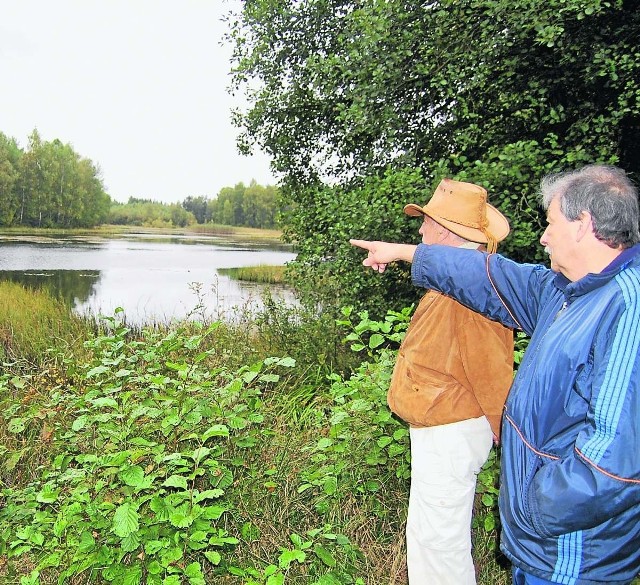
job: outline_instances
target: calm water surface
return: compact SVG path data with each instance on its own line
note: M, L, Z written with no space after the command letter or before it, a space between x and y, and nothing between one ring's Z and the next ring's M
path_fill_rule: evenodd
M264 286L239 282L219 273L217 269L262 265L282 265L295 258L295 254L283 246L232 241L213 236L162 236L141 234L115 238L80 237L66 238L0 235L0 278L43 288L66 299L78 313L95 315L102 314L111 315L118 306L124 308L127 323L166 322L191 316L195 318L232 318L242 312L259 308ZM271 287L274 296L292 300L292 295L284 289Z

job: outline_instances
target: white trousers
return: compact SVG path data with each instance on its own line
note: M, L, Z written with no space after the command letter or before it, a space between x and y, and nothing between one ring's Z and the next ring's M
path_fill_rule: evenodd
M476 585L475 570L471 555L471 524L477 475L487 459L493 443L493 434L487 419L483 417L435 427L410 429L411 451L411 485L406 532L408 576L410 585Z

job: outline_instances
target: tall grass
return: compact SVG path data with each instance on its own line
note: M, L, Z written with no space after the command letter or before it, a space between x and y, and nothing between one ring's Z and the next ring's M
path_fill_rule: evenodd
M283 284L285 267L283 266L259 265L255 266L232 268L219 268L217 272L229 276L234 279L265 284Z
M20 284L0 281L0 360L7 361L20 359L36 364L42 364L56 357L63 357L81 350L90 328L87 322L73 315L67 306L61 301L54 299L45 292L26 288Z

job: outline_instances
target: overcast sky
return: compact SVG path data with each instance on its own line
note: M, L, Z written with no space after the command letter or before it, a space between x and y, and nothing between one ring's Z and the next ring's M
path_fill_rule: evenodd
M28 144L27 138L35 127L45 142L56 138L71 145L77 153L99 165L107 193L120 202L133 196L178 203L190 195L216 196L222 187L255 180L262 185L277 183L269 169L268 158L261 152L250 158L238 155L235 140L238 131L230 123L230 109L235 105L228 92L231 47L220 45L226 26L220 19L232 8L237 8L241 0L3 0L0 12L0 132L16 139L24 150Z

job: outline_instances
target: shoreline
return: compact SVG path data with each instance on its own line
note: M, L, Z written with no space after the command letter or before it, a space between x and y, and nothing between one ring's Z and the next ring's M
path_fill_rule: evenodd
M200 224L183 228L158 228L143 226L117 225L106 224L93 228L75 228L71 229L53 228L19 227L6 227L0 228L0 240L14 240L47 241L58 237L87 238L113 238L131 236L159 236L174 237L178 236L191 237L211 237L269 243L277 245L278 247L293 248L293 244L289 244L282 241L282 231L240 226L231 226L215 224Z

